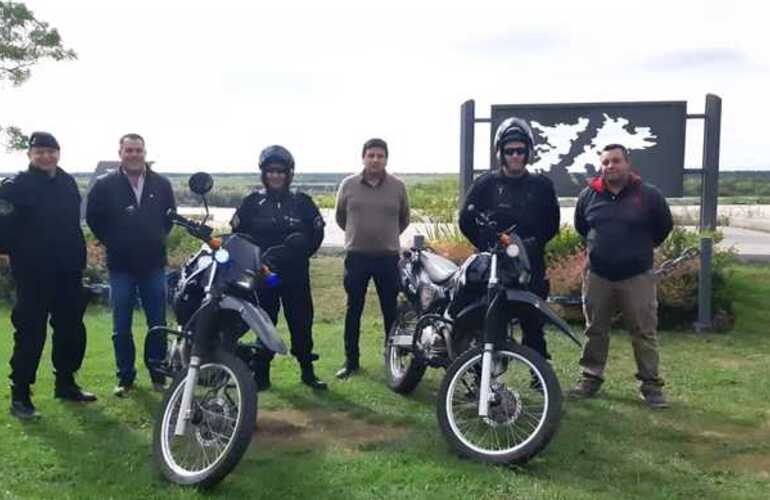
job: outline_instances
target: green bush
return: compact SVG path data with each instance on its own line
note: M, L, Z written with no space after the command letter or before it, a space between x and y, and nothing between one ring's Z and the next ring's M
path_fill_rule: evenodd
M546 245L545 254L546 263L550 263L576 253L584 248L584 243L581 237L573 227L568 224L563 224L560 228L559 233Z
M178 268L194 253L200 248L202 242L189 234L181 227L175 226L169 235L167 241L167 246L168 266L174 268Z
M663 328L689 328L697 317L698 303L699 259L693 259L684 265L670 276L662 280L659 285L660 316ZM724 249L715 247L723 238L722 232L713 232L712 237L715 245L712 255L711 285L712 293L712 311L716 330L730 330L735 320L733 305L735 298L735 291L732 285L732 273L731 268L737 261L737 254L733 248ZM660 265L663 261L678 257L686 249L691 247L700 248L700 234L676 226L665 242L661 245L656 253L656 264Z

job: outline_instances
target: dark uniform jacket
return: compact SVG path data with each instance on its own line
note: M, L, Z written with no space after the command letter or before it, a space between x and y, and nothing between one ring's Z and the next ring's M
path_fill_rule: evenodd
M516 223L516 233L524 240L531 263L533 275L541 276L545 273L544 253L545 245L558 233L560 221L560 210L552 181L545 176L526 172L523 176L516 178L505 176L499 169L483 175L474 181L466 195L459 217L459 226L464 235L480 250L486 250L492 241L494 234L479 227L471 207L476 211L487 213L496 223L500 232Z
M28 170L4 181L0 187L0 249L8 252L13 273L78 272L86 267L86 247L80 223L80 205L81 199L75 179L57 166L55 177L49 177L47 173L30 166Z
M314 201L307 194L285 190L277 192L271 190L259 189L245 198L236 212L231 223L234 232L246 233L259 245L263 252L271 247L283 244L289 234L298 232L304 235L308 243L307 247L299 251L291 265L284 267L284 272L303 271L307 270L309 257L317 251L323 240L325 223Z
M591 271L608 280L615 281L627 279L650 270L653 265L653 250L665 240L673 226L671 212L665 199L658 189L651 185L642 182L640 178L634 174L625 188L616 195L606 189L601 177L597 177L581 193L576 204L575 217L575 228L587 242L588 261Z
M141 202L137 204L136 196L128 179L121 169L98 178L88 195L86 213L87 223L95 235L106 247L108 268L112 271L142 273L153 271L166 265L166 238L172 227L166 214L169 209L175 209L175 202L171 183L165 178L148 168L145 176Z

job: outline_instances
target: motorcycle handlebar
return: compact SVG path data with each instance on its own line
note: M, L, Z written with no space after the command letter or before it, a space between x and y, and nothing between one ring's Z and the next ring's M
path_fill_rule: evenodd
M174 209L170 209L165 213L170 221L175 224L185 228L191 235L208 243L210 240L213 229L205 225L197 223L180 215Z

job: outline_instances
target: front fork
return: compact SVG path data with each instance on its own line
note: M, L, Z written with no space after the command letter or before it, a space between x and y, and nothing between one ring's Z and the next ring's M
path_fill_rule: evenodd
M216 313L218 309L218 304L208 293L204 304L198 312L195 322L195 330L193 334L193 347L187 372L184 383L183 393L175 428L175 436L181 436L185 434L187 425L193 417L193 410L192 405L194 397L194 392L199 377L202 354L213 348L212 343L211 333L216 331L215 327Z
M490 270L490 278L488 284L488 306L485 318L484 328L481 378L479 392L479 401L478 414L480 418L487 419L489 414L489 405L491 397L491 375L493 363L493 357L495 334L492 320L494 315L499 298L499 294L497 288L499 282L497 269L498 259L497 253L493 253L491 257Z
M193 396L194 390L197 384L201 360L199 356L191 356L190 362L184 384L183 394L175 429L175 436L183 436L186 431L186 427L193 414L192 407Z

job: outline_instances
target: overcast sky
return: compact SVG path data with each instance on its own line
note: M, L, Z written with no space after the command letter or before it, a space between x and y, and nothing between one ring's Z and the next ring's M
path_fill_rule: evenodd
M429 2L409 1L192 1L33 0L26 2L38 17L58 28L66 46L78 51L78 61L39 64L26 85L0 88L0 124L19 124L26 132L39 129L54 132L62 146L61 166L71 171L91 170L99 160L116 159L118 137L128 131L145 135L150 158L160 171L252 171L260 148L273 143L284 144L296 155L298 171L352 171L360 168L360 145L370 136L382 136L391 144L390 170L398 172L455 172L459 163L459 108L464 99L476 99L477 116L488 116L490 104L620 101L687 100L689 113L702 113L706 92L723 97L722 169L770 169L767 149L770 76L770 29L757 1L587 1L491 2L479 0ZM694 124L688 127L687 166L700 163L702 128ZM0 153L0 172L18 170L26 166L25 155ZM477 125L479 161L484 161L489 129Z

